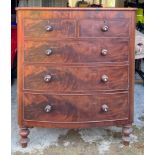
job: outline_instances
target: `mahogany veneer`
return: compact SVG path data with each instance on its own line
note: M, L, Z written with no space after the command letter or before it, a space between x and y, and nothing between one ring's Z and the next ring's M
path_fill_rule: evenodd
M92 39L75 39L64 41L66 40L60 41L49 41L51 40L45 41L35 41L29 40L24 42L24 50L25 48L24 55L24 62L27 63L58 63L80 63L107 62L128 62L129 57L129 39L127 38L116 38L118 39L113 38L109 38L99 39L96 38ZM53 55L48 57L45 53L47 49L49 49L53 52L50 54ZM102 55L101 53L104 48L108 51L107 52L106 56Z
M110 126L114 125L123 127L122 133L124 145L129 145L129 136L131 132L131 127L133 120L133 107L134 85L134 46L135 24L135 9L131 8L46 8L23 8L17 8L18 34L18 121L20 128L21 144L23 148L27 146L29 132L28 128L35 127L62 128L82 128L95 127Z

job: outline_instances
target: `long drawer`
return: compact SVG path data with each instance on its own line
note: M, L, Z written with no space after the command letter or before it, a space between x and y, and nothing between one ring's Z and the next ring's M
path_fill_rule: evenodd
M101 65L91 66L69 66L65 65L61 66L47 65L48 64L44 65L25 65L24 68L24 89L27 90L49 91L58 92L75 92L90 91L115 90L128 90L128 65L120 66L106 66L99 64Z
M101 62L128 62L129 48L129 40L127 39L123 39L117 38L119 39L110 38L106 38L104 39L91 39L87 40L83 39L84 40L75 40L69 41L71 40L65 41L66 40L58 41L41 41L43 42L35 41L25 41L24 46L24 61L27 63L76 63L80 63Z
M24 120L43 121L57 123L78 122L91 122L112 121L128 119L129 115L129 109L128 111L129 106L128 99L128 93L105 94L68 94L64 95L58 94L37 94L25 93L23 97L24 105Z
M63 38L74 38L76 35L76 21L72 19L51 19L47 20L41 19L25 19L24 22L24 35L27 37L36 37L43 38L41 37L48 38L59 38L60 40L61 36Z

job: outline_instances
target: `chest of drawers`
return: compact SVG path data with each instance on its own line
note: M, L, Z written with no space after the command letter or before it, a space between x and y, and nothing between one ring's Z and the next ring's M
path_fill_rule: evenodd
M22 8L17 8L18 36L18 120L20 128L21 143L22 147L27 147L29 128L34 127L61 128L83 128L109 126L123 126L122 134L124 144L129 144L129 136L131 132L131 127L133 120L133 107L134 85L134 50L135 16L135 9L131 8L115 8L111 9L101 8Z

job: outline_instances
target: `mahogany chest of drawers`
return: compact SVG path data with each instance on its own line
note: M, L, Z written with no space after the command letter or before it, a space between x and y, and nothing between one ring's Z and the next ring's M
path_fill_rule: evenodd
M83 128L109 126L123 126L122 134L124 144L129 144L129 136L131 132L131 127L133 120L134 73L134 47L135 25L135 9L131 8L115 8L111 9L101 8L22 8L17 8L18 36L18 114L21 140L20 140L22 147L27 147L29 128L34 127L61 128Z

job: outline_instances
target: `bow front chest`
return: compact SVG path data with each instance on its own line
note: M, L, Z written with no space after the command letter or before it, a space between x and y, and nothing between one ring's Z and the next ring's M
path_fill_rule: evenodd
M109 126L123 126L122 134L124 144L129 144L129 136L131 132L131 126L133 118L134 60L135 14L135 9L131 8L115 8L111 9L101 8L22 8L17 8L18 36L18 120L20 128L21 143L22 147L27 147L29 128L34 127L61 128L83 128Z

